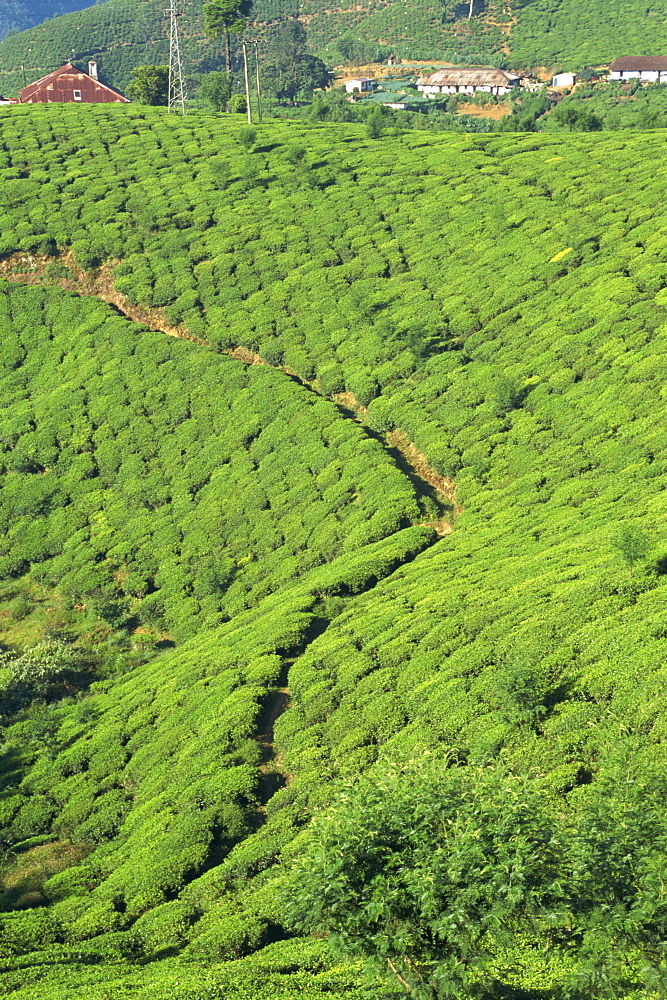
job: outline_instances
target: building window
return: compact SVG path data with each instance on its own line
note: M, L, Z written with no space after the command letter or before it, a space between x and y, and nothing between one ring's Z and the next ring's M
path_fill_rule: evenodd
M82 98L80 90L74 90L73 94L74 96L74 101L81 101Z

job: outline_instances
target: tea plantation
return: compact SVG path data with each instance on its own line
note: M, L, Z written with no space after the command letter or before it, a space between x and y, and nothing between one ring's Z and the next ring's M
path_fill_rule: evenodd
M0 118L0 400L0 546L2 741L0 768L0 995L27 1000L330 998L657 998L665 995L665 662L667 658L667 441L663 415L667 361L667 247L662 132L466 136L413 131L370 138L362 125L271 125L253 132L222 116L170 116L156 108L12 107Z

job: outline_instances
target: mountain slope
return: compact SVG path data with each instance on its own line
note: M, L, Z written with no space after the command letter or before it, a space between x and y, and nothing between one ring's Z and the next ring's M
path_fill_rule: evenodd
M519 66L542 64L576 70L585 65L605 64L621 56L662 55L667 47L667 4L662 0L648 5L642 0L626 0L622 3L594 0L583 5L573 0L520 0L511 7L518 21L510 36L510 61Z
M159 0L107 0L103 5L97 5L45 24L4 40L0 45L0 85L8 94L16 92L23 84L23 75L19 70L22 64L29 80L37 79L69 59L85 65L89 57L97 58L101 79L123 91L127 90L132 70L136 65L169 62L169 26L164 14L165 5ZM183 15L179 23L182 36L182 48L188 77L192 79L209 70L223 68L223 46L206 38L203 33L202 0L186 0L182 5ZM271 0L273 7L270 14L282 16L287 8L286 0Z
M0 14L0 39L4 38L9 32L19 32L27 29L44 21L69 12L78 11L92 5L90 0L4 0ZM98 0L99 3L106 0Z
M308 0L298 7L313 48L322 48L346 33L392 49L399 56L410 59L443 59L458 63L489 63L517 68L544 66L576 69L585 64L603 63L622 55L660 54L667 44L667 3L660 0L648 10L641 0L630 0L622 4L601 0L583 6L574 0L516 0L509 11L497 0L481 3L472 21L467 19L465 6L428 0L374 0L366 4L333 6L323 0ZM0 88L13 95L24 84L19 68L25 64L27 77L34 80L69 59L84 62L91 56L97 57L104 80L124 91L128 86L132 68L140 63L165 62L168 56L168 41L162 3L157 0L107 0L103 3L49 22L0 42ZM204 72L221 67L221 49L202 35L201 0L184 0L182 25L187 71L193 82ZM260 37L278 19L293 16L295 9L292 0L257 0L254 10Z
M13 608L48 587L49 607L62 607L57 633L86 665L49 689L2 661L5 714L1 765L0 988L22 1000L87 997L160 995L241 999L263 995L376 997L385 989L327 955L326 942L293 939L282 896L310 823L363 772L379 780L389 766L430 754L517 775L542 790L563 822L576 823L600 785L622 771L619 804L630 776L664 770L667 639L665 374L667 370L667 230L662 175L664 133L474 137L413 133L370 140L359 126L265 127L255 139L224 118L103 107L12 107L0 120L2 307L2 584ZM565 958L550 963L532 942L510 940L499 964L497 993L557 994L566 980L586 982L588 956L574 936ZM201 343L180 341L123 319L110 306L56 285L75 278L71 257L98 275L112 273L120 299L190 331ZM442 506L401 456L456 481L461 513L445 534ZM616 996L652 996L636 954L630 952ZM645 554L629 566L617 541L623 530L643 539ZM119 642L147 650L138 663L114 654Z

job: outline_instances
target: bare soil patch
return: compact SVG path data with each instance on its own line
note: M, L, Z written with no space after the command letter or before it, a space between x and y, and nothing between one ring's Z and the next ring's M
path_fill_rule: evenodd
M163 310L144 307L133 304L114 288L114 270L119 261L107 260L98 270L87 272L77 265L71 252L67 251L55 258L42 255L15 254L0 262L0 277L7 281L22 284L58 287L81 294L94 296L112 305L129 318L153 330L201 344L206 343L189 334L185 327L171 324ZM64 277L48 272L53 265L59 265L67 269L72 277Z
M403 431L396 430L386 435L386 439L390 446L396 448L420 477L432 486L454 510L456 514L460 514L462 509L456 500L456 485L454 481L437 473L428 463L427 457L417 449L416 445L411 441Z
M499 120L511 114L513 110L505 105L494 105L492 104L478 105L466 103L458 105L457 115L468 115L487 118L494 120Z
M333 398L337 403L359 415L366 416L368 411L367 408L358 403L354 395L350 392L343 392L341 393L334 394Z

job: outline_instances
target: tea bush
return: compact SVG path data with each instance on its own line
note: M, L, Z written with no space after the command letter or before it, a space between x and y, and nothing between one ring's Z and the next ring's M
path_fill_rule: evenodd
M0 396L11 415L4 426L0 515L5 531L0 561L3 576L16 576L37 567L41 580L59 586L73 604L87 603L107 622L135 617L183 636L229 617L299 574L335 558L356 537L377 541L419 517L420 507L413 489L375 441L337 414L334 406L268 367L252 366L155 333L139 330L101 304L69 294L8 286L0 298L5 348ZM319 526L330 516L329 531L318 543Z
M384 971L367 986L355 964L338 964L321 940L283 940L293 933L284 893L310 842L309 824L335 801L426 758L437 768L455 759L461 771L525 786L576 840L579 935L545 969L544 952L509 932L486 959L494 985L477 994L656 997L663 957L638 958L662 919L659 874L665 862L661 807L649 778L664 772L665 551L664 387L667 315L661 133L435 135L417 131L368 141L359 125L269 125L245 151L232 124L146 109L13 108L0 119L4 264L10 278L37 281L46 251L61 266L119 257L113 280L149 313L158 303L205 342L198 345L147 330L93 298L60 289L2 285L2 575L9 587L41 579L105 629L158 629L180 644L67 693L35 693L3 721L2 826L5 901L39 851L67 843L82 850L66 869L46 873L40 904L2 912L3 989L19 997L134 996L380 995L397 992ZM454 475L460 512L450 534L440 519L444 504L385 443L391 430L423 476ZM624 832L608 856L628 894L593 879L616 828ZM279 367L245 364L223 352L239 347ZM618 539L647 542L629 566ZM404 870L400 843L391 862Z

